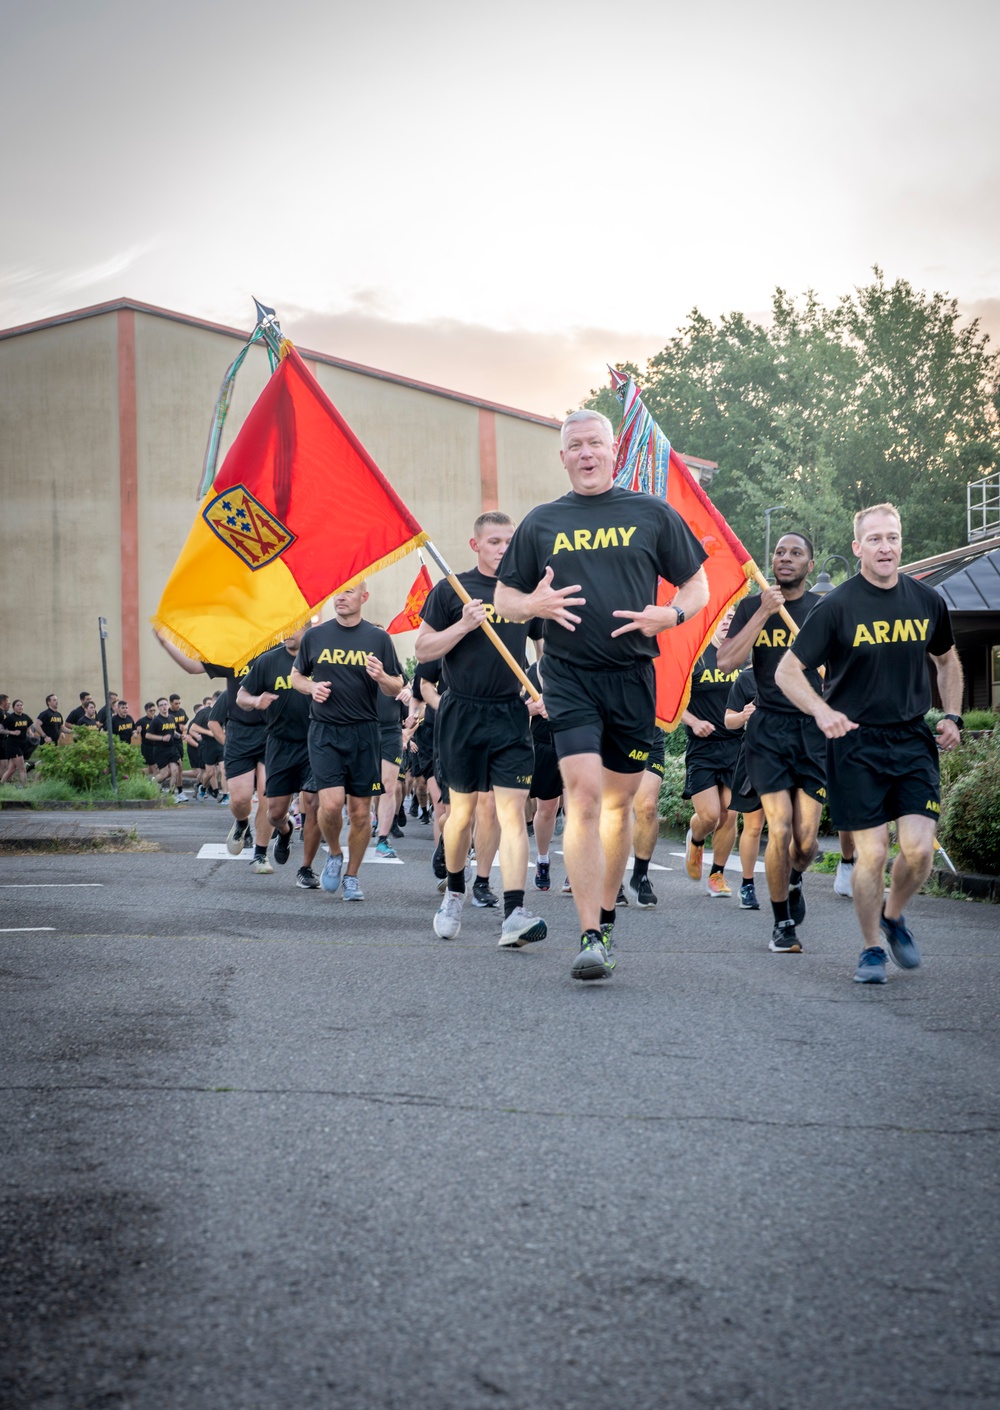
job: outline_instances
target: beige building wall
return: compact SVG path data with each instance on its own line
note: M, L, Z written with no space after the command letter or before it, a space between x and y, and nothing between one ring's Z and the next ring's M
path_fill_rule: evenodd
M136 717L146 699L177 690L187 707L212 688L204 676L188 676L155 643L149 621L193 521L213 406L226 370L246 336L125 300L48 323L0 333L0 477L5 535L0 564L0 689L23 697L28 710L41 710L46 691L57 690L65 713L82 687L102 694L97 616L107 616L110 685L126 694ZM321 384L392 485L457 572L473 564L468 542L473 520L485 508L501 507L520 519L531 505L565 490L555 423L352 366L299 349ZM412 554L372 578L366 616L386 623L400 610L420 564ZM251 348L236 380L220 462L269 374L265 351ZM413 633L396 638L401 658L412 653Z

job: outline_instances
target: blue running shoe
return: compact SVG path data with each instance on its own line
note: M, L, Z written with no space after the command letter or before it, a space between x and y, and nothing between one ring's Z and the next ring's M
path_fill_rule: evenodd
M921 965L921 956L913 936L906 925L904 915L894 920L886 916L883 909L880 925L882 932L888 943L892 959L900 967L906 969L915 969Z
M345 876L343 883L343 894L342 899L346 902L360 902L365 900L358 878L354 876Z
M866 984L885 984L887 980L885 965L886 953L879 947L867 947L861 951L857 969L854 976L854 982Z
M397 859L397 853L389 844L385 838L379 838L374 850L378 856L388 859Z
M320 878L321 889L329 893L335 893L340 887L343 859L342 855L331 853L324 866Z

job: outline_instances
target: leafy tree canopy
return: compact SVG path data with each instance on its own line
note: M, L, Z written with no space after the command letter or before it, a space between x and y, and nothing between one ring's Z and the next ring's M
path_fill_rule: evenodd
M755 557L763 553L764 509L775 504L787 507L772 518L772 545L780 533L798 526L810 534L820 555L838 553L851 560L852 516L859 507L887 500L895 503L903 515L904 559L910 561L961 545L966 539L966 485L994 470L1000 460L1000 353L992 353L976 322L962 327L956 301L918 291L903 279L889 286L876 266L872 282L826 309L811 291L798 301L778 287L773 296L771 322L764 326L735 311L714 322L695 308L684 326L648 364L644 373L627 364L653 417L679 450L720 463L711 496ZM584 404L603 411L617 426L622 410L612 390L593 390Z

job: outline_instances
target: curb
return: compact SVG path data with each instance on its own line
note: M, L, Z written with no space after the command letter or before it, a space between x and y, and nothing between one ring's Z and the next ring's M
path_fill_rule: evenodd
M962 894L1000 904L1000 877L960 873L956 875L938 867L933 874L934 878L943 890Z
M0 801L0 811L37 811L41 812L58 811L74 812L85 811L139 811L154 810L172 806L171 802L154 799L140 799L136 800L55 801L5 800Z

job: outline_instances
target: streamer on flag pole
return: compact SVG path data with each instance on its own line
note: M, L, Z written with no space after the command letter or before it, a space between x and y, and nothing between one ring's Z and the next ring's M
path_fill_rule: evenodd
M660 654L655 662L657 723L669 732L676 728L689 701L692 669L726 612L749 590L749 579L759 573L749 553L704 492L645 407L633 379L609 367L614 388L623 405L615 467L615 482L619 487L652 494L667 501L681 515L708 555L704 566L709 584L709 603L695 618L659 635ZM661 578L657 592L657 604L669 604L678 587Z
M421 554L418 550L421 565L420 570L409 591L402 611L388 624L387 630L391 635L418 629L421 624L423 607L433 584Z

